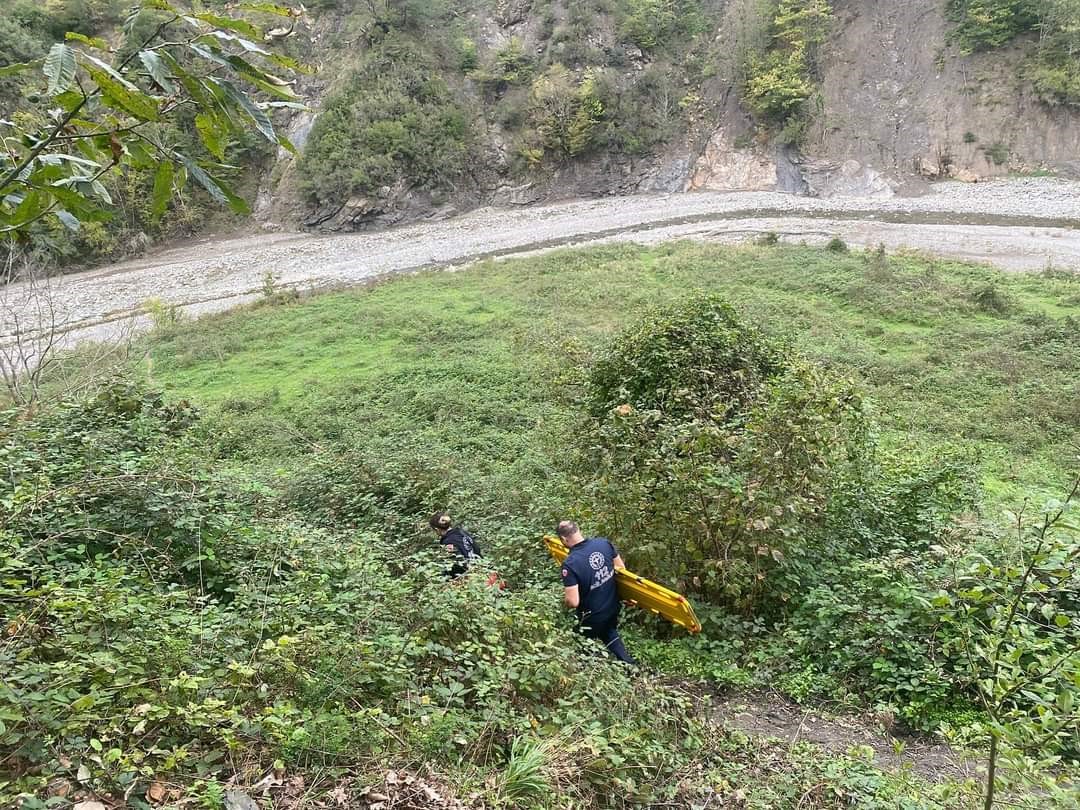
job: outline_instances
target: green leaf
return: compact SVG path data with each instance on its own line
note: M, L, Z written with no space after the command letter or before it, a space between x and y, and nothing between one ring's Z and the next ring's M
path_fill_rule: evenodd
M232 42L240 45L246 51L264 56L271 56L271 52L248 40L222 31L214 31L209 35L225 42Z
M190 97L201 106L206 107L210 104L206 89L201 81L189 73L168 53L162 51L159 55L169 66L175 79L179 81Z
M105 51L109 50L108 43L102 39L94 37L89 37L79 32L68 31L65 35L66 41L77 41L94 49Z
M210 153L220 160L224 160L224 156L226 145L226 139L229 133L228 126L223 126L219 118L211 112L199 112L195 118L195 125L200 138Z
M160 164L155 174L152 197L151 217L154 222L158 222L165 213L173 191L174 172L172 162L164 159Z
M257 87L271 94L287 100L295 100L299 98L291 88L286 81L263 71L238 56L223 53L215 46L205 47L199 44L190 44L191 50L197 54L220 65L232 68L237 74Z
M30 221L41 215L47 208L49 204L49 197L38 190L30 190L18 205L12 216L12 219L16 225Z
M218 53L214 50L192 42L189 47L192 51L201 57L225 67L231 67L230 63L225 59L224 55Z
M240 3L239 8L246 10L255 11L286 17L300 16L299 12L287 7L271 3L258 2Z
M101 90L103 100L110 106L128 113L141 120L150 121L155 121L159 120L157 101L138 90L131 90L123 84L114 80L107 72L93 68L88 68L89 73Z
M300 98L292 89L289 83L285 80L261 70L238 56L232 55L227 55L227 60L234 68L238 74L253 84L271 94L287 100L295 100Z
M307 75L311 75L316 73L316 69L309 65L302 63L296 59L280 54L272 53L268 58L275 63L284 68Z
M247 203L233 192L224 182L212 176L200 167L196 162L184 155L178 153L176 155L192 178L210 194L212 198L221 203L229 205L236 213L247 214L251 213Z
M68 114L72 112L84 101L84 96L79 92L70 90L54 97L53 101ZM71 122L76 126L75 122Z
M157 52L150 50L144 50L139 53L139 58L155 82L159 86L167 93L176 94L176 86L171 77L168 68Z
M89 183L93 194L103 201L106 205L112 205L113 203L111 196L103 184L99 180L94 180Z
M81 227L81 223L79 219L65 209L60 209L55 211L55 215L62 225L74 233L80 232Z
M83 58L90 62L102 71L106 73L114 80L130 90L138 90L137 86L122 75L109 64L97 58L90 54L84 53Z
M64 43L55 43L44 61L43 72L48 81L48 94L55 95L65 92L72 84L76 73L76 65L75 52Z
M271 121L265 112L261 109L241 90L231 82L223 81L214 82L225 92L226 96L252 120L260 133L271 143L278 143L278 138Z
M220 16L209 12L203 12L190 15L196 19L202 21L220 29L225 29L237 32L253 39L261 39L262 33L252 24L244 20Z
M18 63L8 65L0 66L0 78L9 76L41 66L44 60L39 59L28 62Z
M154 158L141 142L136 141L125 144L125 148L130 160L131 164L137 167L146 169L155 167L159 165L158 159Z

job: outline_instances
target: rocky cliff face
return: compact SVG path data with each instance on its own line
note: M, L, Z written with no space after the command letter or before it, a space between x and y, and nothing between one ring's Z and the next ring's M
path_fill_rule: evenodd
M853 161L869 174L874 171L896 188L912 176L933 179L948 175L967 180L1042 169L1064 174L1080 174L1080 111L1063 107L1051 108L1039 101L1021 77L1024 56L1021 47L963 56L947 46L947 28L941 0L904 0L900 2L876 2L872 0L834 0L836 34L825 54L822 109L804 152L818 162L818 172L851 173Z
M1022 47L964 56L948 44L943 0L834 0L834 31L822 54L821 96L806 137L797 150L768 142L742 107L735 84L721 75L689 89L703 94L699 114L663 146L637 156L601 152L524 172L513 165L512 135L489 118L482 124L485 157L467 184L448 197L419 192L405 182L316 209L298 193L294 158L283 153L263 183L256 215L270 227L289 225L338 231L449 215L481 205L516 206L563 198L616 194L705 190L777 190L818 196L919 194L931 180L950 178L972 181L1011 173L1042 171L1080 177L1080 111L1049 107L1038 100L1022 78ZM513 40L522 43L526 53L541 54L549 47L552 18L542 20L529 0L499 0L488 14L474 21L481 53L493 53ZM332 88L339 71L326 72L310 88L314 112L296 115L288 131L294 143L302 149L318 111L319 100ZM598 16L587 46L609 52L619 47L610 19ZM631 83L635 74L650 67L651 55L635 47L623 50L620 69ZM717 0L715 41L729 47L729 13L736 0ZM332 18L318 22L312 47L318 52L321 38L342 21ZM472 105L483 105L481 90L466 80L460 89ZM325 52L324 63L333 66L337 55ZM568 12L559 9L556 25Z

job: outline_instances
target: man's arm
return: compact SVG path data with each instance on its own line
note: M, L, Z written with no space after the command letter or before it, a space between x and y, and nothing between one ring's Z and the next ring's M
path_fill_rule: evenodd
M580 606L580 597L579 586L575 584L575 585L564 587L564 600L568 607L575 608Z
M613 562L616 569L625 569L625 565L624 562L619 554L615 554Z

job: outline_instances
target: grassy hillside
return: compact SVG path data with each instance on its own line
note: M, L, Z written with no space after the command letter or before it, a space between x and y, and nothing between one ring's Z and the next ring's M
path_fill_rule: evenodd
M245 788L267 778L275 806L362 800L365 789L386 790L386 770L407 770L442 793L501 807L726 805L752 808L973 807L973 785L928 785L907 771L883 773L858 750L836 758L806 745L778 746L721 730L701 694L730 685L774 687L803 702L869 709L980 747L999 718L1030 731L1030 703L1007 703L1008 714L988 716L961 644L987 615L960 573L977 560L1010 559L993 510L981 521L972 513L1034 491L1060 492L1074 466L1065 447L1076 440L1080 290L1075 277L1003 276L990 270L908 257L777 246L730 248L680 244L647 249L625 246L574 251L395 279L376 286L298 301L280 297L241 311L169 327L151 336L130 380L105 383L89 399L4 417L0 597L8 636L0 645L0 801L41 808L49 797L128 796L151 805L190 799L209 809L224 806L228 779ZM617 333L640 322L644 311L703 292L720 292L779 349L794 347L823 365L819 381L852 377L879 428L859 437L875 458L871 485L832 493L826 522L804 524L818 538L795 600L750 613L683 577L707 630L693 639L629 614L629 645L655 674L629 673L590 654L557 608L559 586L537 536L576 507L602 460L578 442L591 371ZM1041 786L1027 806L1069 806L1067 777L1074 765L1076 712L1052 702L1005 772L1007 784L1023 770ZM481 578L446 586L424 520L435 508L447 508L475 532L509 589L498 595ZM1074 603L1050 603L1055 630L1024 642L1029 655L1050 659L1074 641ZM616 537L631 564L658 575L669 571L648 537ZM1067 653L1062 666L1028 688L1042 700L1078 669ZM986 575L1010 582L1017 574L995 567ZM973 493L972 475L989 486Z
M327 400L371 409L379 433L392 433L402 420L442 428L439 444L476 440L470 429L450 436L451 416L472 419L464 403L514 411L514 441L526 441L516 425L545 426L567 416L567 389L549 375L603 341L636 312L702 290L719 291L764 329L786 335L804 352L864 384L888 444L910 448L929 441L956 443L980 455L985 483L998 501L1062 487L1069 446L1080 434L1080 285L1075 276L1004 276L996 271L949 262L780 247L732 249L687 245L649 249L617 247L486 264L462 274L433 273L355 293L321 296L298 307L266 307L246 314L206 320L160 337L149 349L150 378L173 394L232 409L263 401L259 413L319 440L321 428L306 418Z

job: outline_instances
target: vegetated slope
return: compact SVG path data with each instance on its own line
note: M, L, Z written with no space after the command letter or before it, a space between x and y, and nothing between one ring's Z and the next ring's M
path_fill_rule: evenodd
M770 189L827 194L916 192L924 180L953 175L969 180L1019 171L1075 172L1080 136L1072 122L1080 96L1058 86L1077 71L1073 30L1054 2L1033 0L1027 17L987 18L961 1L929 0L886 4L861 0L731 0L594 0L584 3L538 0L414 5L386 0L361 8L328 0L313 11L313 53L325 70L310 86L313 110L292 122L292 138L305 149L298 163L284 157L261 194L260 217L336 230L451 213L482 204L524 204L551 198L620 193L701 189Z
M1071 121L1080 99L1074 0L916 0L904 4L857 0L474 0L451 2L317 0L306 16L265 35L288 56L321 68L319 75L293 77L310 111L274 110L275 123L303 150L299 159L282 149L276 158L252 136L225 143L186 107L161 135L196 158L224 151L225 170L244 197L257 198L257 219L266 226L351 229L458 212L481 205L523 205L552 198L698 189L771 189L818 194L919 192L926 180L950 175L969 180L1015 172L1075 172L1080 135ZM199 192L176 199L161 222L151 213L153 167L139 166L110 177L107 192L118 210L110 222L89 222L75 235L58 228L36 228L31 266L48 254L66 266L138 253L154 242L211 227L240 225ZM1 21L0 63L40 58L70 28L79 36L101 37L119 54L152 30L152 12L126 22L123 0L57 0L45 5L16 0ZM0 103L6 120L45 120L47 99L12 75L0 79Z
M825 525L805 516L792 539L764 528L760 540L787 551L794 568L772 557L753 613L739 614L689 558L633 534L616 538L634 567L670 579L696 596L707 634L691 640L637 617L629 633L635 653L663 669L730 683L775 685L797 698L879 706L921 728L949 727L978 742L986 719L972 706L973 676L948 642L980 630L959 609L968 598L953 577L980 553L1003 554L993 523L956 515L1004 494L978 495L970 450L984 450L989 480L1059 490L1068 469L1057 449L1080 429L1070 405L1079 357L1074 276L1004 278L984 268L846 252L836 243L830 251L777 247L727 249L689 245L573 251L450 274L434 273L298 302L289 297L155 334L137 374L169 391L166 400L126 384L109 384L88 401L6 418L2 602L9 631L3 646L1 757L15 777L0 795L96 792L221 804L227 778L246 788L261 781L280 802L360 801L365 788L383 783L386 768L418 770L443 793L511 806L618 806L717 801L748 807L971 806L971 791L880 773L860 757L825 758L808 746L778 748L720 732L684 692L591 658L557 613L558 583L537 536L571 510L590 517L588 497L609 462L593 452L583 406L603 378L596 360L698 334L720 353L750 335L764 354L780 352L797 377L765 363L766 388L743 379L739 394L765 410L709 428L726 438L765 437L763 413L790 414L797 441L813 444L817 417L834 425L829 393L852 388L840 375L857 374L887 435L860 430L844 438L875 459L871 487L832 490ZM423 519L446 506L476 532L509 589L500 595L477 579L447 586ZM639 312L685 298L718 328L696 333L693 318ZM811 535L832 541L808 572L801 541ZM656 378L657 389L695 376L684 366ZM1040 755L1072 757L1075 751L1037 737ZM777 333L785 333L823 366L806 366ZM720 290L739 308L733 312L695 294ZM625 410L598 415L600 439ZM1045 645L1063 642L1073 630L1056 624ZM785 605L775 595L793 586L799 595ZM701 538L678 528L688 551Z
M968 443L982 452L988 484L1015 498L1032 486L1054 490L1065 483L1050 471L1062 468L1058 441L1068 443L1078 430L1075 344L1080 285L1070 272L1007 277L991 269L933 260L837 254L799 248L735 248L688 244L645 249L628 246L556 253L534 259L485 264L465 272L427 274L407 283L387 282L370 291L315 297L301 309L260 309L254 317L215 316L158 339L152 358L153 375L174 395L218 402L236 396L252 404L265 396L291 410L301 404L310 386L374 385L385 374L459 354L461 340L476 341L485 363L499 359L499 366L467 386L482 397L487 384L503 392L502 367L513 365L533 366L561 342L582 340L595 345L631 314L702 288L722 293L750 318L773 331L793 334L796 344L814 358L857 375L870 389L880 423L900 442L915 436ZM432 369L435 379L453 387L452 364ZM536 393L544 402L560 400L558 388ZM555 417L540 412L525 421L545 424ZM445 323L445 336L430 324Z

